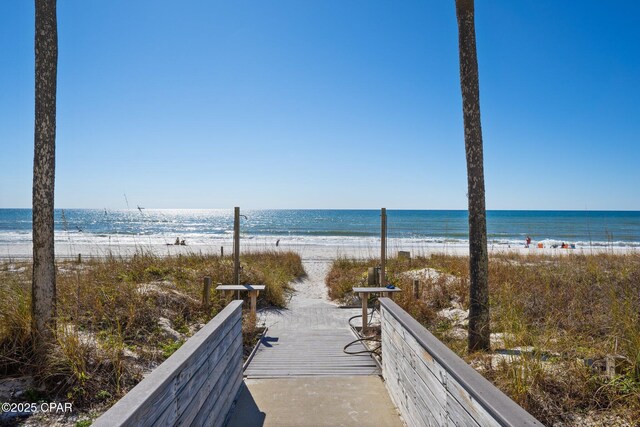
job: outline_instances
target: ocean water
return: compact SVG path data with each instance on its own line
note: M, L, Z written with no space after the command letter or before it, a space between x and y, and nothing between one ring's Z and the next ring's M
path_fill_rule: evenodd
M116 244L172 244L178 236L189 244L215 245L232 239L233 209L192 210L168 209L95 210L89 209L57 209L55 213L56 242L95 245ZM490 245L522 245L526 236L531 236L533 241L550 245L562 242L573 243L578 247L625 247L640 248L640 212L634 211L488 211L487 216L488 240ZM336 245L342 244L359 245L374 245L380 235L380 210L247 210L242 212L241 229L243 239L254 239L274 242L279 239L297 244ZM443 244L464 244L468 242L467 211L456 210L388 210L388 240L417 245ZM31 244L31 209L0 209L0 246Z

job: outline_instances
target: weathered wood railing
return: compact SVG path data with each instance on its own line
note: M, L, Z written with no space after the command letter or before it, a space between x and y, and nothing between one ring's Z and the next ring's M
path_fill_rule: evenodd
M474 426L518 426L541 425L538 421L489 382L430 333L389 298L380 298L382 325L382 368L386 386L391 397L409 426L440 426L451 425Z
M94 426L131 426L208 425L219 426L223 424L242 382L242 346L241 313L242 301L233 301L206 325L189 339L170 357L92 424Z

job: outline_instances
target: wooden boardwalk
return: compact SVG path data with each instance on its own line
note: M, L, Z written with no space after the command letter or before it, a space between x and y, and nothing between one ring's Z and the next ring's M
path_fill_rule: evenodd
M377 426L402 427L402 422L381 378L381 371L368 353L350 355L343 352L344 346L357 339L349 327L348 318L361 314L361 308L349 309L340 308L328 301L324 279L329 267L328 262L316 262L305 260L305 269L310 276L294 284L297 291L287 305L287 309L277 310L264 310L258 313L258 325L266 326L268 330L253 358L244 372L245 378L236 407L231 414L228 427L261 426L266 427ZM350 352L366 350L361 343L349 347ZM354 325L360 325L360 319L354 319Z
M259 325L268 327L268 331L254 357L245 371L245 376L249 378L271 378L301 376L342 376L381 375L381 371L369 354L350 355L343 352L344 346L357 339L349 327L348 318L361 314L361 310L340 308L328 300L326 287L323 281L330 265L325 261L316 262L307 260L304 264L309 277L294 284L296 291L289 302L286 309L271 309L260 311L257 320ZM362 344L358 343L349 348L350 353L365 350ZM354 319L355 325L360 325L360 319Z
M290 302L287 310L269 310L261 312L259 320L270 329L243 378L242 362L241 301L233 301L162 364L94 422L95 426L209 425L234 427L257 426L265 427L378 426L401 427L405 420L409 425L536 426L542 425L456 355L389 298L381 298L381 324L384 356L382 374L368 354L351 355L343 353L343 347L355 338L348 325L348 319L359 313L360 309L340 309L327 300L323 279L328 266L313 269L314 275L296 283L297 293ZM361 344L352 350L365 350Z
M245 376L249 378L271 378L295 376L333 376L380 375L381 371L368 353L350 355L343 352L344 346L356 339L348 325L348 318L359 313L359 309L342 309L324 302L317 302L313 304L298 304L287 310L262 312L262 320L269 329L254 357L245 371ZM365 350L362 344L358 343L349 348L350 353Z

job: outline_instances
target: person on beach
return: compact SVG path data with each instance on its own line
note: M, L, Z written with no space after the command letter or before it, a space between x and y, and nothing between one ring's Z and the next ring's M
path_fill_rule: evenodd
M526 236L526 241L525 248L529 248L529 246L531 242L531 238L530 236Z
M178 236L175 241L174 245L180 245L180 240Z

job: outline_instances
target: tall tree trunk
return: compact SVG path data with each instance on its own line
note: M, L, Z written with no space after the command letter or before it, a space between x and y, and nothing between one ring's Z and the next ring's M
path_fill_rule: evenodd
M482 350L490 350L490 323L488 277L488 262L486 226L485 192L483 162L483 147L480 114L479 85L474 18L474 0L456 0L456 9L459 39L460 76L463 106L464 132L467 165L468 185L470 272L470 304L468 345L469 351Z
M54 242L54 197L55 163L56 109L57 63L58 51L57 29L56 0L35 0L35 120L33 186L32 204L33 222L33 267L32 290L32 327L36 349L41 353L53 339L55 331L56 301L56 284Z

